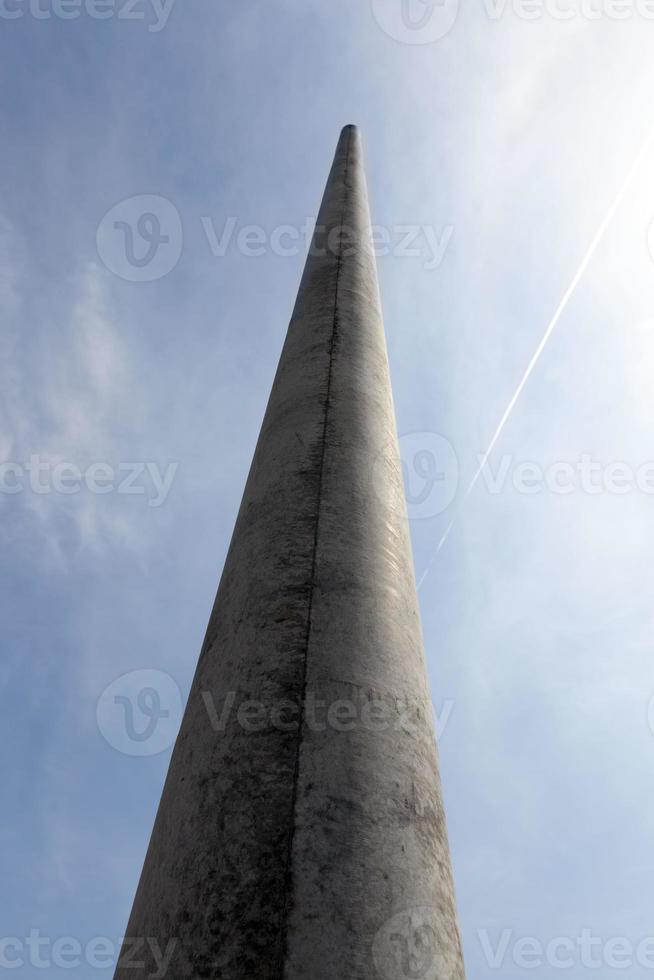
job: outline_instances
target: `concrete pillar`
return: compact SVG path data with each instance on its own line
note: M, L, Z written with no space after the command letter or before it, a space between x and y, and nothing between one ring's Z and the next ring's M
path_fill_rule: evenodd
M398 449L359 132L350 125L341 134L204 643L165 786L127 931L130 940L143 940L133 958L146 961L142 971L119 966L116 978L134 980L157 970L151 942L172 954L167 974L173 980L373 980L462 980L464 975L407 520L399 470L379 468L378 458Z

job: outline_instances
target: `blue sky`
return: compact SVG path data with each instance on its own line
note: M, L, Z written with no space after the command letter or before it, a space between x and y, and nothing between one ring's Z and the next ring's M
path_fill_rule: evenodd
M1 755L2 777L0 935L23 944L3 951L22 960L13 977L112 975L87 961L65 970L51 961L54 940L120 939L126 923L170 753L141 756L120 752L103 727L99 703L107 686L129 671L163 671L186 697L303 265L302 249L283 256L269 236L282 226L300 229L316 212L340 126L355 121L363 130L374 222L387 231L396 254L380 255L379 268L399 430L410 468L420 447L450 442L459 466L445 475L453 503L410 512L417 575L423 574L450 519L457 521L419 591L435 711L446 720L440 739L441 763L468 976L474 978L560 977L563 946L526 968L520 939L571 946L574 977L650 976L634 950L654 932L651 914L654 737L647 720L654 684L651 578L654 493L628 474L654 460L654 265L647 238L654 215L653 150L649 150L497 442L487 471L464 502L465 489L541 337L651 127L653 24L642 5L597 3L593 16L576 0L541 9L468 0L433 11L418 0L402 22L400 0L246 0L239 4L179 0L165 9L141 2L128 20L121 0L107 18L6 0L0 12L0 313L0 462L11 464L0 497L2 561ZM140 282L103 242L111 208L126 220L143 197L166 198L179 218L167 245L173 267L158 278ZM34 492L24 467L35 455L46 467L102 464L125 477L131 464L151 464L134 480L143 493L99 492ZM601 491L589 492L574 475L569 493L550 489L585 457L591 457ZM398 240L402 226L422 229L417 255L402 255ZM261 228L266 242L254 256L237 239L245 226ZM48 940L41 969L25 943L33 929ZM231 217L235 235L222 255L211 248ZM435 267L424 228L445 246ZM593 966L581 957L587 931L595 938ZM173 480L162 500L152 480L168 472ZM525 492L523 464L530 464L534 493ZM488 955L505 939L497 968Z

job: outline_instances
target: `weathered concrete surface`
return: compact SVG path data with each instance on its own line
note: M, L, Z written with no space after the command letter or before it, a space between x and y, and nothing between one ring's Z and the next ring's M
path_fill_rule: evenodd
M464 977L408 530L399 472L374 484L375 460L397 442L359 133L347 126L341 136L238 517L178 740L176 744L126 936L157 941L162 950L175 941L168 977L231 980L402 980L460 980ZM119 980L132 980L156 971L154 959L140 946L143 969L117 968ZM211 724L207 701L219 715L226 703L233 705L223 731ZM237 708L250 700L265 705L265 722L254 714L237 716ZM306 705L299 718L292 707Z

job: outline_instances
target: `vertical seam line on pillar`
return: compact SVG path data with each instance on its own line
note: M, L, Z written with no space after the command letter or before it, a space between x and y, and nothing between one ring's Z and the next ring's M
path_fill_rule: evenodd
M312 625L313 598L314 594L324 470L331 389L333 360L338 321L338 301L342 256L343 223L348 199L348 179L352 133L350 128L347 140L343 178L343 199L338 227L340 231L336 269L332 328L329 347L329 357L321 445L321 452L318 474L318 486L310 581L305 648L302 670L299 727L294 768L292 793L291 816L283 895L280 960L278 973L281 980L285 975L288 947L288 925L289 897L292 886L292 856L296 824L297 801L301 750L304 736L307 682L308 678L308 659Z

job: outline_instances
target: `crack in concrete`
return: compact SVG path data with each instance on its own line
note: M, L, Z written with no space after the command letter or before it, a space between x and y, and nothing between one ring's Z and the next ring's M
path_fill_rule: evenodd
M343 202L338 226L340 233L336 270L333 319L329 350L329 357L320 459L318 473L318 489L307 617L307 625L301 687L301 706L292 791L291 816L280 929L281 933L280 943L279 978L283 980L286 970L288 947L288 917L293 881L292 859L296 824L298 787L301 755L305 724L305 708L309 653L312 625L312 613L316 571L324 472L326 453L334 350L338 325L338 310L339 286L342 263L342 229L348 201L348 176L353 129L349 129L343 176Z

